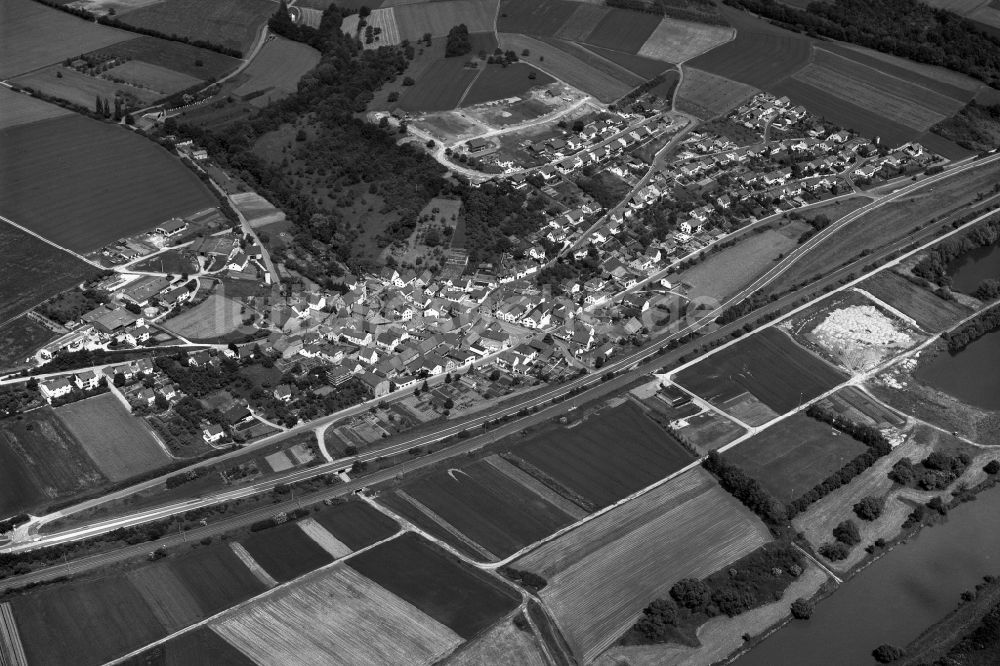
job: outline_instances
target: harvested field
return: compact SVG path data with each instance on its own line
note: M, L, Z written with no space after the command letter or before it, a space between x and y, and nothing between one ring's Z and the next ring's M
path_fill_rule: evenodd
M644 44L638 50L639 55L675 64L682 63L710 50L734 37L734 29L725 27L695 23L663 18Z
M377 546L348 560L349 566L393 593L412 604L465 639L471 639L518 606L521 598L513 589L493 576L471 567L413 533L407 533L395 539Z
M107 577L58 585L17 597L11 603L29 664L72 664L81 666L101 664L139 648L164 636L166 632L144 599L124 576L115 575Z
M754 478L779 501L786 503L798 498L866 449L865 445L827 425L797 412L725 452L724 457Z
M168 95L198 85L203 80L198 78L156 65L136 60L132 60L116 66L108 71L111 76L128 82L136 86L157 91L164 95Z
M28 413L17 419L11 418L0 420L0 519L25 511L40 509L53 500L68 497L104 484L106 479L81 445L65 427L50 408L46 407Z
M167 560L167 565L195 599L203 615L207 617L246 600L262 592L267 588L242 563L225 541L185 553Z
M578 58L557 47L538 39L518 34L502 33L500 37L501 47L506 50L513 50L519 54L525 49L529 49L531 55L524 60L540 68L554 77L597 98L603 102L610 102L619 98L632 89L632 85L621 80L582 61Z
M603 410L571 428L559 427L541 432L510 447L510 453L528 462L598 507L606 506L682 468L692 460L691 455L631 401L620 406Z
M285 213L258 194L253 192L233 194L232 200L237 209L245 216L252 227L257 228L276 222L283 222L286 218Z
M829 390L846 379L846 375L793 342L784 332L773 327L768 327L676 374L675 381L687 389L716 405L724 402L747 391L779 414L785 413Z
M256 664L207 626L202 626L190 631L184 632L129 659L122 662L123 666L256 666Z
M529 65L517 63L506 67L486 65L481 71L459 104L463 106L469 106L491 101L526 95L533 87L548 85L555 81L551 76ZM528 78L531 73L535 75L534 79Z
M280 37L268 41L243 74L250 78L233 90L233 95L244 96L256 95L252 103L260 107L295 92L300 78L315 67L320 57L319 52L307 45Z
M292 522L254 533L242 540L242 544L254 559L277 581L286 582L332 562L333 557L298 527L297 523Z
M8 128L67 115L74 112L56 105L45 102L25 94L19 94L5 87L0 87L0 105L5 110L0 118L0 130Z
M169 463L171 459L157 442L141 420L132 416L114 395L107 393L57 408L55 412L70 433L74 435L105 475L112 481L119 481L156 469Z
M337 539L321 525L312 518L304 518L296 523L303 532L318 545L335 559L341 558L351 553L351 549Z
M140 105L150 105L164 96L155 90L116 82L88 75L66 67L61 64L56 64L42 69L36 70L11 80L14 84L48 96L64 100L88 109L92 108L96 96L112 99L120 92L133 96L139 101Z
M178 335L193 341L212 340L229 334L241 328L243 317L241 313L242 305L238 302L213 292L207 299L195 307L185 310L178 315L164 321L162 325L166 329Z
M612 9L597 25L589 35L582 41L599 47L619 50L631 53L637 53L646 42L657 27L655 20L648 13L622 9Z
M338 566L236 611L214 625L216 631L256 663L280 666L294 663L360 665L431 664L461 643L460 636L347 566Z
M447 661L447 666L547 666L548 662L540 648L537 637L533 633L521 630L508 620L497 625L484 634L462 648Z
M587 38L608 14L615 10L600 4L581 3L576 5L574 11L558 30L552 35L558 39L576 42L586 42Z
M553 614L576 657L586 664L620 637L632 625L650 600L664 596L676 580L688 577L703 577L750 553L771 539L763 523L718 486L709 474L698 467L640 497L621 506L536 549L513 564L515 568L533 571L549 580L539 596Z
M668 64L658 60L614 50L607 49L585 44L582 48L627 70L632 74L646 80L651 79L671 68ZM672 69L675 79L677 75ZM657 92L654 88L651 92ZM656 93L661 95L664 93Z
M470 33L485 32L492 31L499 0L442 0L437 2L403 5L392 8L399 31L400 38L415 42L428 32L433 37L445 37L450 29L459 24L466 25Z
M188 626L204 618L197 600L173 571L164 562L152 566L148 566L128 572L126 577L148 604L152 612L167 632L171 633Z
M331 506L313 514L312 518L340 541L353 550L357 550L389 537L396 533L399 527L392 519L363 502L352 501Z
M198 0L166 0L158 3L124 13L118 19L135 27L154 29L162 33L181 35L193 40L203 40L248 53L262 27L275 12L274 4L268 0L219 0L209 3Z
M3 8L2 32L0 32L0 79L5 79L134 37L132 33L86 21L30 0L5 0Z
M156 144L126 129L75 115L0 130L0 150L9 157L0 163L0 213L60 245L79 252L89 252L119 238L151 229L170 217L187 215L214 205L215 200L196 175ZM56 190L61 196L50 196Z
M546 500L507 477L484 461L478 461L469 465L450 469L424 477L403 487L408 494L440 516L466 536L497 556L505 557L573 522L571 517Z
M882 271L859 285L864 289L879 299L914 319L926 332L933 333L948 329L970 313L969 309L954 301L945 300L928 289L919 286L892 270Z
M206 49L196 47L179 42L169 41L148 36L139 36L93 52L89 55L125 58L156 66L184 75L202 80L220 79L240 65L240 60Z
M561 0L548 0L542 3L535 0L502 0L496 28L498 32L521 33L542 36L554 36L573 16L580 6L578 3ZM518 48L517 53L522 52Z
M678 94L678 107L705 119L725 114L760 91L756 88L692 67L686 67L684 71L685 75Z

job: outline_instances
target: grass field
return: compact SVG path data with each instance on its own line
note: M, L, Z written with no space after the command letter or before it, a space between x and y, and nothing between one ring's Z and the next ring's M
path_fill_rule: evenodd
M573 12L553 36L559 39L577 42L586 41L587 38L608 14L614 11L609 7L598 4L580 3L574 8Z
M332 556L298 527L296 523L292 522L254 533L242 540L242 544L254 559L271 577L280 582L286 582L334 561Z
M597 47L587 47L583 45L554 38L544 37L541 40L575 58L596 71L602 72L614 79L619 79L625 84L631 87L635 87L644 82L644 78L634 73L629 69L613 60L598 53Z
M690 454L635 405L630 402L588 417L574 427L545 431L511 447L511 452L552 477L578 494L590 500L597 506L606 506L676 471L691 461Z
M134 85L157 91L165 95L171 94L197 85L202 82L202 79L156 65L137 60L130 60L107 71L110 75L129 82Z
M905 427L906 419L873 398L856 386L846 386L817 404L854 422L863 423L879 428L893 427L898 428Z
M93 107L96 95L113 100L119 91L136 97L142 105L149 105L163 96L158 91L132 85L122 84L101 78L87 75L65 67L59 63L12 79L12 83L52 97L58 98L89 109Z
M586 50L594 54L612 62L643 79L650 79L670 69L668 64L658 60L614 50L606 49L590 45L582 45Z
M243 74L250 77L233 91L234 95L242 96L263 91L267 91L254 99L253 104L262 107L271 101L282 98L297 90L298 81L306 73L315 67L320 57L320 53L308 45L278 37L267 43Z
M708 119L726 113L757 93L759 89L692 67L685 67L684 76L678 95L678 107L704 119Z
M57 417L51 409L46 407L24 414L22 418L11 418L0 420L0 518L31 509L38 509L52 500L69 496L102 485L106 480L84 449Z
M637 53L657 27L655 20L651 20L651 16L647 13L628 10L614 9L604 17L601 21L583 41L600 47L615 49L631 53Z
M172 570L167 563L157 563L156 565L143 567L126 573L126 577L133 586L145 600L161 625L170 633L188 626L204 618L197 600Z
M706 52L727 41L733 37L733 30L729 28L688 22L664 18L638 50L639 55L676 64L685 62Z
M0 326L0 370L24 366L26 358L37 349L55 338L58 335L46 327L30 319L25 315Z
M554 505L495 469L485 461L478 462L429 475L404 486L405 491L468 537L496 555L504 557L572 522L572 518Z
M549 0L545 2L534 0L502 0L497 25L497 32L519 33L543 36L554 36L568 23L579 8L579 3L562 0Z
M166 565L196 601L203 616L210 616L259 594L266 589L242 563L225 542L221 542L166 559Z
M122 662L123 666L256 666L254 662L216 633L205 625L183 633Z
M0 131L0 147L9 158L0 163L0 213L60 245L79 252L93 251L116 239L150 229L171 217L189 214L213 205L215 200L196 175L156 144L122 128L74 115Z
M12 602L15 617L29 664L77 664L81 666L102 664L164 636L166 632L144 599L125 577L115 575L52 587L15 598Z
M3 4L3 37L0 41L0 79L5 79L97 49L132 38L132 33L89 22L29 0L5 0Z
M37 99L25 94L19 94L5 87L0 87L0 105L4 110L0 120L0 130L71 114L70 110Z
M581 61L578 57L542 40L520 34L502 33L500 37L501 48L521 53L525 48L531 52L525 61L542 69L552 76L599 99L603 102L610 102L619 98L632 89L632 85L593 66Z
M494 65L485 65L464 97L459 103L462 106L469 106L485 102L519 96L524 96L532 87L547 85L554 82L553 78L544 72L533 67L520 64L514 64L506 67ZM535 79L529 79L529 73L535 73Z
M239 329L242 324L241 304L217 293L212 293L201 303L163 322L163 327L176 334L192 340L207 340L222 337Z
M445 37L450 29L459 24L466 25L470 33L485 32L492 31L498 0L442 0L434 2L397 6L392 9L398 26L400 38L415 42L428 32L433 37Z
M771 539L765 526L738 502L718 486L709 474L698 468L542 546L516 561L513 567L537 572L549 581L539 595L554 616L576 657L586 664L620 637L634 622L651 600L664 596L676 580L688 577L703 577L744 556Z
M447 662L448 666L547 666L548 662L540 648L534 633L521 630L514 626L513 622L502 622L455 653Z
M105 475L112 481L118 481L156 469L169 463L171 459L159 445L141 420L132 416L114 395L108 393L80 401L57 408L55 413L70 433L78 440Z
M745 429L725 417L714 412L707 412L685 419L689 425L679 430L684 439L705 452L716 449L734 440L746 433Z
M139 36L92 52L96 56L104 56L127 57L140 62L150 64L201 80L218 79L230 72L240 65L240 60L212 51L179 42L169 41L148 36Z
M312 515L313 519L334 535L338 539L353 550L357 550L389 537L398 531L399 527L393 520L363 502L352 501L328 507Z
M444 58L444 39L435 39L431 48L424 47L424 55L418 55L413 64L407 71L407 75L415 81L414 86L385 86L400 93L399 103L389 103L380 93L372 108L393 108L397 106L409 111L436 111L453 109L458 105L466 91L476 78L480 70L465 67L480 49L492 53L497 44L491 33L470 34L472 51L469 57ZM480 62L479 67L487 67L486 63Z
M846 379L846 375L798 345L782 331L769 327L729 347L678 373L674 381L717 406L747 391L779 414L785 413L829 390Z
M257 664L342 664L346 666L392 664L431 664L462 642L460 637L449 629L348 567L337 566L236 611L215 624L213 629Z
M520 597L513 589L492 576L467 565L413 533L406 534L352 557L348 562L351 567L397 596L405 600L467 640L475 636L519 605Z
M176 34L195 40L203 40L248 53L255 41L260 29L276 11L274 3L264 0L219 0L209 3L198 0L163 0L165 1L120 14L119 20L133 26L153 29L166 34Z
M932 333L945 330L969 314L970 310L954 301L945 300L928 289L916 285L892 270L881 272L859 285L874 296L914 319L926 331Z
M786 503L798 498L866 449L865 445L825 424L797 412L725 452L725 458L754 478L777 499Z

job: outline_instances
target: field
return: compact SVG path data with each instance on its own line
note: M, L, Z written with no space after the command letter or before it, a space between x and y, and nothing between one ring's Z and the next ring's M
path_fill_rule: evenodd
M46 327L32 320L25 315L12 320L5 324L0 326L0 370L9 369L23 366L25 359L37 349L55 338L57 334Z
M248 80L240 84L232 93L238 97L263 92L252 101L255 106L263 106L272 101L286 96L296 91L299 79L319 63L320 53L308 45L277 37L268 42L246 70L241 74L249 76Z
M3 8L3 37L0 41L0 79L6 79L53 63L132 38L134 34L85 21L30 0L5 0Z
M70 114L73 112L59 106L42 101L25 94L16 93L5 87L0 87L0 105L5 110L0 120L0 131L8 128L58 117Z
M658 25L646 41L638 50L639 55L676 64L685 62L733 38L733 29L724 27L694 23L665 18Z
M195 599L202 614L207 617L248 599L262 592L266 589L240 561L224 541L207 547L200 548L167 560L166 564Z
M746 433L745 429L724 416L710 411L685 419L689 425L678 430L685 440L706 453L711 450L716 449L732 441Z
M468 57L444 58L444 39L435 39L431 48L424 47L424 55L418 55L413 64L407 71L407 75L415 81L414 86L399 86L395 83L390 87L401 95L398 104L380 101L371 107L391 109L396 106L409 111L432 111L449 110L457 107L466 91L478 75L480 70L464 67L479 49L492 52L497 42L491 33L471 34L472 54ZM379 93L378 100L386 99ZM486 63L480 62L480 67L486 67Z
M299 23L302 25L318 29L320 27L322 20L322 10L312 8L296 6L295 9L299 16Z
M182 633L123 662L123 666L256 666L251 660L208 627L203 626L193 630Z
M342 664L346 666L392 664L431 664L462 642L459 636L415 608L348 567L338 566L280 591L230 614L215 624L214 630L258 664Z
M120 481L152 470L167 464L172 461L146 428L141 420L130 415L116 396L108 393L73 403L58 408L54 411L67 429L82 445L104 474L112 481Z
M511 447L511 453L536 467L576 493L600 507L610 504L673 473L691 461L691 455L636 405L630 402L588 417L574 427L542 432Z
M472 568L413 533L408 533L348 559L349 566L446 626L466 640L474 637L518 606L521 598L514 590L491 575Z
M538 67L556 78L597 98L603 102L612 102L631 90L634 86L593 66L582 61L577 57L553 45L541 40L519 34L502 33L500 37L501 47L505 50L513 50L519 54L525 49L529 49L531 55L524 60Z
M676 77L676 72L670 68L668 64L662 61L646 57L598 47L585 44L582 48L627 70L633 75L645 80L650 79L668 70L672 71Z
M168 632L175 632L204 618L197 600L165 562L127 572L126 577L145 600L160 623Z
M290 522L255 533L242 540L242 545L253 558L271 577L280 582L286 582L332 562L333 557L294 523Z
M164 636L166 632L144 599L124 576L113 576L59 585L14 598L12 604L17 625L30 664L101 664L138 648Z
M545 36L555 36L571 19L580 6L578 3L564 0L549 0L545 2L534 0L502 0L497 25L497 32L520 33Z
M198 85L203 80L198 78L160 66L136 60L132 60L116 66L107 71L110 75L129 82L134 85L157 91L164 95L171 94Z
M12 79L12 83L52 97L65 100L88 109L92 108L96 96L113 99L119 91L134 96L143 105L148 105L164 96L158 92L144 88L118 83L98 77L93 77L62 66L60 63Z
M140 36L95 51L90 55L126 58L164 68L180 74L203 80L219 79L240 65L240 60L216 52L182 43L160 39L148 36Z
M598 4L580 3L575 7L573 12L557 31L552 35L559 39L577 42L585 41L604 18L614 11L612 8Z
M798 498L866 449L865 445L825 424L798 413L771 426L727 451L724 457L761 483L764 488L779 500L786 503Z
M313 514L312 518L334 535L338 539L353 550L360 549L387 538L398 531L398 526L388 517L362 502L348 502L323 509L317 513Z
M821 406L835 412L839 415L852 421L867 424L881 429L889 427L900 428L905 426L906 420L856 386L847 386L817 403Z
M679 372L674 381L717 406L748 392L780 415L785 413L829 390L846 379L846 375L795 343L782 331L769 327Z
M403 5L392 8L401 39L407 39L414 42L428 32L433 37L445 37L450 29L459 24L465 24L471 33L492 31L498 0L442 0L437 2Z
M207 299L198 305L164 321L162 327L182 337L194 340L207 340L221 337L236 331L242 324L241 306L238 302L221 296L217 293L212 293Z
M532 87L548 85L555 80L547 74L532 67L519 64L514 64L506 67L485 65L482 69L465 96L459 103L463 106L469 106L485 102L525 95ZM535 79L529 79L529 73L535 73Z
M704 119L721 115L738 106L758 92L756 88L692 67L685 67L684 78L678 93L678 107L682 110L686 110Z
M478 461L462 467L453 468L424 477L403 487L405 493L430 510L450 525L500 559L572 522L572 517L543 498L509 478L485 461Z
M588 46L547 37L541 38L541 40L565 53L591 68L615 79L620 79L623 84L630 86L630 89L643 83L645 79L612 59L600 54L597 47ZM608 49L600 49L606 53Z
M859 285L874 296L914 319L926 332L933 333L945 330L969 314L969 310L954 301L948 301L938 296L934 292L916 285L892 270L885 270Z
M510 621L500 623L453 655L447 662L447 666L546 666L547 662L533 633L520 630Z
M150 229L173 216L182 216L212 206L215 200L197 177L159 146L122 128L74 115L0 131L0 146L9 158L0 163L0 213L60 245L79 252L89 252L119 238Z
M617 508L536 549L513 564L515 568L533 571L549 580L539 596L553 614L575 655L584 663L590 662L628 629L652 599L664 596L676 580L688 577L703 577L746 555L771 539L764 525L717 485L709 474L698 467L640 497Z
M619 50L631 53L637 53L646 42L657 27L656 20L647 13L620 9L610 11L583 41L599 47Z
M276 11L274 3L264 0L220 0L208 3L201 0L163 0L165 1L120 14L119 20L133 26L154 29L165 34L176 34L195 40L203 40L247 53L257 38L259 30Z
M9 418L0 421L0 517L6 517L26 510L37 509L52 500L69 496L102 485L106 480L80 444L62 424L51 409L46 407L23 415L20 419Z

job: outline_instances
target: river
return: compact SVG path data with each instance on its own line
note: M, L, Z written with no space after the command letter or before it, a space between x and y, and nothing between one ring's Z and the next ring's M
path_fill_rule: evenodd
M870 652L883 642L903 647L956 606L963 591L973 588L985 574L1000 574L1000 487L981 493L978 500L957 507L943 524L925 529L907 544L898 546L818 603L810 621L792 621L735 662L738 666L847 666L876 664Z
M1000 279L1000 244L994 244L976 249L953 261L948 267L948 273L952 279L952 289L959 292L972 294L984 279L995 278Z

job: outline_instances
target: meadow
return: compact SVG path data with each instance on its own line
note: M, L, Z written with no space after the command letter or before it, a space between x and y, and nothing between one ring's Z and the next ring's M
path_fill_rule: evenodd
M312 515L313 519L331 533L339 540L353 550L361 549L391 536L397 532L399 527L392 519L363 502L351 501L325 508Z
M56 408L55 413L69 432L78 440L103 473L112 481L120 481L162 467L172 460L156 441L141 419L135 418L127 411L118 398L110 393L100 395Z
M594 47L543 36L541 40L558 49L596 71L602 72L612 78L619 79L625 84L632 88L644 82L644 78L634 73L629 69L611 59L599 54Z
M57 337L56 333L26 316L22 316L11 320L0 326L0 370L24 367L26 359L38 348L46 344Z
M731 28L687 22L664 18L656 27L649 37L638 50L639 55L675 64L682 63L700 55L733 38L735 33Z
M56 105L45 102L25 94L19 94L6 87L0 87L0 105L5 110L0 119L0 130L71 114L74 112Z
M927 332L933 333L945 330L972 312L966 307L961 305L956 301L944 299L928 289L918 286L893 270L886 270L879 273L859 285L863 289L882 301L897 309L913 319Z
M97 57L110 57L127 58L159 67L204 81L222 78L241 64L240 60L217 52L183 43L165 40L149 36L139 36L92 52L88 54Z
M578 3L562 0L549 0L545 2L534 0L502 0L497 25L497 32L520 33L534 35L551 36L556 35L580 7Z
M469 566L415 534L409 532L401 536L350 558L348 562L349 566L395 595L405 600L467 640L477 635L519 605L520 595L496 577Z
M202 40L247 53L255 42L259 32L276 9L273 3L266 0L220 0L208 3L197 0L164 0L164 1L119 14L118 19L131 26L153 29L168 35L173 34L184 36L192 40Z
M534 572L549 580L539 596L553 615L577 658L587 664L628 630L651 600L664 596L679 578L705 577L770 541L770 535L762 523L729 494L722 490L708 473L698 467L540 547L514 562L513 567Z
M601 48L591 45L583 45L582 48L627 70L633 75L645 80L653 78L669 69L669 64L659 60L614 50Z
M196 175L158 145L127 130L79 116L71 115L0 131L0 143L11 158L0 163L0 213L52 241L77 252L89 252L117 239L151 229L170 217L186 215L213 205L215 200Z
M607 14L588 36L580 41L600 47L619 50L631 53L637 53L649 38L658 25L648 13L618 9Z
M436 111L453 109L458 106L463 96L480 73L479 69L467 68L466 64L482 49L490 53L498 46L492 33L469 34L473 50L468 57L444 58L445 39L434 39L431 47L424 47L423 55L418 55L405 74L416 82L411 86L401 86L402 77L396 82L384 87L378 94L372 108L392 109L397 106L407 111ZM388 93L399 92L399 100L395 103L388 102ZM480 68L487 67L486 63L478 60Z
M162 563L130 571L125 576L148 604L153 614L168 632L175 632L204 618L197 600L168 565Z
M612 102L631 90L633 86L585 62L568 52L539 39L519 34L502 33L500 37L500 43L502 48L520 53L525 49L529 50L530 56L523 59L553 76L605 102Z
M243 319L241 304L232 299L225 297L214 291L201 303L163 322L164 328L182 337L196 341L217 339L237 331L241 327Z
M332 562L334 558L292 521L272 528L253 533L240 542L253 558L271 577L280 582L285 582L303 575Z
M678 92L678 107L702 118L707 119L724 114L738 106L759 91L754 87L725 78L700 69L688 66L684 71L684 79Z
M203 81L198 78L160 66L137 60L130 60L108 70L109 75L128 82L133 85L157 91L163 95L167 95L196 86Z
M447 662L449 666L547 666L548 662L539 646L537 637L533 633L518 629L512 621L500 623L481 636L454 653Z
M584 3L578 3L570 15L553 35L559 39L577 42L584 41L607 16L614 11L612 8L598 4Z
M113 100L120 91L135 98L143 105L149 105L163 96L159 91L115 82L103 78L91 76L65 67L61 64L55 64L12 79L14 84L51 97L67 101L89 110L93 107L96 96Z
M555 80L551 76L533 67L520 64L514 64L506 67L494 65L486 65L482 67L480 72L473 83L459 103L460 106L469 106L491 101L526 95L531 88L552 84ZM528 78L531 73L535 75L534 79Z
M243 96L259 92L264 92L253 100L254 106L263 106L270 102L284 97L296 91L299 79L318 64L320 53L308 45L278 37L267 42L258 55L240 75L249 77L232 91L234 95Z
M499 0L442 0L435 2L401 5L391 9L395 16L395 21L399 28L399 38L415 42L429 32L433 38L446 36L451 28L460 24L466 25L470 33L491 32Z
M665 431L634 404L630 402L587 417L573 427L543 431L511 447L510 453L528 462L598 507L606 506L680 469L692 460L691 455Z

